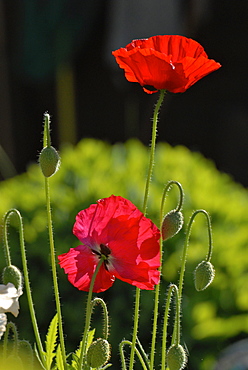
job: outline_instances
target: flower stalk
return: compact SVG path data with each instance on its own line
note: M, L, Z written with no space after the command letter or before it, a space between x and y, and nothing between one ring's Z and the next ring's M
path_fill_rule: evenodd
M28 303L32 324L39 354L42 364L45 364L45 360L43 354L44 353L42 344L39 331L33 302L29 277L25 247L24 238L23 224L21 215L19 211L15 209L11 209L4 215L4 240L5 252L10 250L9 249L7 234L7 230L8 220L10 216L14 214L17 216L19 227L19 237L21 253L24 279L27 296ZM8 252L7 255L9 255L8 260L11 263L10 253Z
M105 255L102 255L97 265L92 277L88 294L86 308L86 313L85 326L82 341L82 345L81 347L80 358L79 362L83 368L84 363L86 352L88 334L90 328L90 324L92 312L92 297L94 286L94 285L96 278L101 266L105 259Z
M204 209L199 209L194 212L191 217L189 223L187 227L185 240L182 257L180 274L179 278L178 293L179 300L181 305L182 296L182 292L184 279L186 263L188 247L189 245L189 240L192 228L192 225L194 221L196 216L199 214L203 214L206 218L207 222L208 238L209 242L208 247L208 252L206 260L207 262L210 261L212 254L213 246L213 242L211 224L210 217L207 211L203 210ZM174 344L176 340L176 332L174 327L172 343L173 342Z
M56 309L58 317L58 323L60 343L63 361L64 368L67 369L65 346L63 328L61 308L60 301L59 290L57 276L55 256L55 249L53 233L52 215L51 208L50 194L49 181L49 177L44 176L45 184L45 193L46 203L47 219L49 239L50 253L51 264L54 293L55 299ZM44 116L44 128L43 143L43 147L50 147L51 143L50 132L50 117L47 112Z
M150 153L149 163L148 168L148 172L146 180L145 190L143 203L143 207L142 209L145 216L146 214L147 206L149 194L150 185L153 171L155 154L156 140L157 129L158 119L160 109L163 102L166 91L164 90L160 90L158 100L155 106L152 123L152 135ZM136 288L134 320L132 339L132 343L130 357L129 370L133 370L134 361L135 349L137 338L139 318L140 294L140 289ZM153 363L150 364L150 369L152 369Z
M150 356L150 370L152 370L154 366L154 361L156 341L157 331L157 325L159 305L159 300L160 290L161 278L159 284L156 285L155 291L155 295L153 315L153 325L152 336ZM160 213L160 230L162 230L163 215L163 211L165 202L165 200L167 193L171 188L174 184L179 190L179 200L176 209L177 212L180 212L181 209L183 204L184 196L181 184L179 182L175 181L169 181L166 185L164 189L161 202ZM162 236L161 234L160 242L160 246L161 264L159 270L161 274L162 269L163 257L163 245Z

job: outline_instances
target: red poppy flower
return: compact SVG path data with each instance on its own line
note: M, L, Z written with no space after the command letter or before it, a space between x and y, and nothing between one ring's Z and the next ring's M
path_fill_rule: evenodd
M68 253L58 256L60 266L63 268L68 275L68 280L76 287L80 290L89 291L90 284L92 276L101 257L103 254L105 259L98 272L94 285L93 292L101 292L106 290L111 287L116 278L142 289L152 290L159 281L159 272L157 269L160 265L160 249L159 242L160 234L159 229L134 206L130 201L119 196L112 195L111 197L98 200L97 204L92 204L89 208L78 213L74 226L73 232L83 244L75 248L71 248Z
M137 82L143 87L144 91L151 94L159 90L164 89L174 93L180 93L185 91L191 86L203 77L221 67L221 65L208 57L202 46L197 42L191 39L182 36L174 35L166 35L162 36L154 36L147 39L142 39L134 40L124 48L120 48L112 53L115 57L118 64L125 72L126 79L131 82Z

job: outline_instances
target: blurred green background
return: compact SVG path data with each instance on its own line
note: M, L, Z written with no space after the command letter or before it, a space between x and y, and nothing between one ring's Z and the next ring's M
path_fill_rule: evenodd
M148 215L157 225L163 187L170 180L177 180L182 184L185 193L184 212L186 226L193 211L200 208L206 209L211 214L214 242L214 248L212 261L216 271L216 276L212 284L205 292L195 292L193 281L193 272L197 264L206 256L208 244L207 231L205 219L201 216L196 217L192 230L189 247L184 286L182 328L182 343L186 345L189 352L189 368L193 370L210 370L224 347L248 336L248 256L247 251L248 197L247 190L235 182L227 175L218 171L213 163L198 153L194 153L182 146L172 147L164 143L158 143L157 148L154 173L148 206ZM111 145L99 140L84 139L75 146L65 145L61 150L62 165L59 171L50 180L55 241L57 254L66 252L80 243L71 232L77 212L87 207L98 199L114 194L129 198L138 208L142 208L143 196L149 149L137 140L130 140L122 144ZM55 312L51 270L49 264L49 252L45 205L44 182L38 165L34 164L29 166L26 173L4 181L0 183L0 216L13 207L17 208L23 216L27 255L34 301L40 329L44 340L49 323ZM104 299L108 306L111 319L110 340L114 354L112 358L113 368L119 368L119 359L116 353L118 344L123 338L130 339L131 335L135 288L119 280L107 291L98 295ZM62 270L58 268L59 282L66 337L67 351L74 351L79 342L84 325L86 293L79 291L70 284ZM185 231L185 227L176 237L164 243L164 254L163 279L161 293L159 328L162 327L162 317L166 293L169 283L173 282L177 283ZM154 292L146 291L142 293L141 304L139 338L148 352L149 349ZM25 294L20 299L21 310L17 320L10 313L8 317L18 325L20 338L25 338L33 342L33 334ZM14 216L9 229L12 263L22 268L21 263L18 237ZM178 195L177 189L172 189L166 199L165 213L176 207ZM97 328L97 336L101 336L101 308L95 310L92 326ZM1 252L0 265L1 271L4 266L3 252ZM157 354L157 362L160 355L159 348ZM158 346L161 336L159 332L158 337ZM172 304L171 319L174 314Z

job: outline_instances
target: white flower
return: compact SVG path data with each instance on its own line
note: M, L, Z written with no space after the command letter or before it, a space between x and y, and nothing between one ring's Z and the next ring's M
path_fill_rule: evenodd
M7 317L5 313L0 313L0 340L2 336L6 330L7 321Z
M8 283L7 285L1 284L0 285L0 313L10 312L16 317L18 316L19 312L19 305L18 298L23 294L22 289L21 287L17 289L16 288L12 283Z

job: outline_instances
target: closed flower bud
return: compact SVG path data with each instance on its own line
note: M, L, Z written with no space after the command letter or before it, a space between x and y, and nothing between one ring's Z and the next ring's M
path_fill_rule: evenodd
M87 352L86 359L87 357L87 363L90 367L95 368L97 368L106 364L110 357L110 345L107 340L100 338L99 338L91 344Z
M183 216L181 212L179 211L173 210L171 211L165 215L162 225L162 231L161 229L163 241L164 240L166 240L172 237L178 233L181 229L183 225Z
M201 261L203 262L199 263L194 272L194 275L195 287L197 291L201 291L205 289L210 285L214 278L215 272L212 264L208 261Z
M50 146L46 147L44 147L41 152L39 158L39 162L42 172L45 177L50 177L55 174L59 167L60 163L60 158L58 153L54 147Z
M19 288L22 288L22 276L21 272L16 266L12 265L5 267L3 271L2 278L4 284L7 285L8 283L12 283L18 291Z
M169 349L167 353L167 365L170 370L181 370L185 368L187 361L187 357L184 348L180 345L172 345Z

